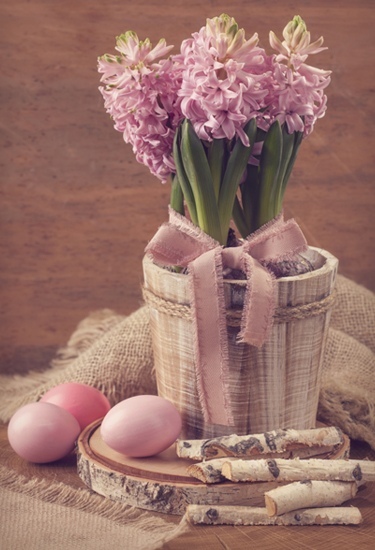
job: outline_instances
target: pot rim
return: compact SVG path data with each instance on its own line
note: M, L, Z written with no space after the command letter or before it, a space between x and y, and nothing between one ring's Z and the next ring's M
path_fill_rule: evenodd
M337 270L338 263L338 259L332 254L320 247L308 246L308 251L300 255L314 263L318 265L318 267L312 271L292 276L280 277L276 279L278 282L293 281L298 281L321 275L321 274L329 269ZM224 284L243 286L245 287L247 283L247 279L225 279ZM146 254L143 259L143 262L151 263L157 268L165 272L166 268L154 262L150 256ZM170 275L178 279L185 277L185 274L169 271Z

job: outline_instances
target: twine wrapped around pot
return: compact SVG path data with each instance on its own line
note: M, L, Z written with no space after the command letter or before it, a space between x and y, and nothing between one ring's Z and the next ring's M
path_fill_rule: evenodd
M198 396L193 352L193 332L190 317L190 294L186 275L174 273L156 265L146 256L143 261L144 275L144 296L149 308L158 393L175 404L183 418L183 438L208 438L235 432L239 434L258 433L278 428L308 429L315 426L320 387L321 369L333 297L333 292L338 263L337 259L326 251L310 248L306 256L316 269L306 274L277 279L277 302L272 329L266 343L260 348L237 341L246 281L224 281L230 368L228 383L233 411L234 425L228 426L208 423L204 420Z

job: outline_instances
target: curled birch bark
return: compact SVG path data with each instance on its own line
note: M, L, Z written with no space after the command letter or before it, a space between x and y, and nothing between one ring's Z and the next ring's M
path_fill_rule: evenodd
M219 458L210 460L189 466L187 469L187 473L191 476L205 483L216 483L220 482L227 481L225 477L222 474L222 467L224 463L228 462L228 457Z
M265 493L265 503L267 512L269 516L281 515L291 511L303 508L316 508L339 505L354 497L357 492L357 484L354 482L332 481L314 481L308 481L296 482L270 490Z
M177 455L182 458L188 458L196 460L218 458L228 456L253 458L257 456L267 455L288 458L296 456L310 456L314 454L332 453L344 443L344 435L338 427L324 427L307 430L281 429L259 434L240 436L235 434L212 439L198 440L179 440L176 447Z
M276 459L244 460L240 459L224 462L222 469L222 475L226 478L234 482L263 481L281 481L328 480L355 481L358 482L375 481L375 462L366 460L334 460L316 459L312 458L307 460L291 459Z
M291 525L341 525L352 524L354 525L362 523L362 516L358 508L354 507L332 507L305 509L298 510L279 516L270 517L267 513L266 508L262 508L241 506L219 506L189 505L186 510L185 517L189 523L194 524L219 525L282 525L286 526Z

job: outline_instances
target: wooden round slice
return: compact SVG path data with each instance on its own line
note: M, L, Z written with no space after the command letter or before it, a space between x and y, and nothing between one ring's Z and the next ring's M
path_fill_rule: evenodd
M156 456L144 458L131 458L113 450L105 444L100 435L100 420L87 427L80 436L78 442L78 474L85 484L95 492L114 500L144 509L165 513L183 515L188 504L264 506L264 492L282 484L275 482L238 483L227 482L208 484L196 480L188 475L186 469L194 462L177 457L174 445ZM346 437L343 447L333 458L340 458L346 454L350 442Z

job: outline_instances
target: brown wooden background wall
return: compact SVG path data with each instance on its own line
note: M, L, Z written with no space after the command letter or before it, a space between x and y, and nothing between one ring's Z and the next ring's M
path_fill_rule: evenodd
M1 325L0 370L6 372L45 367L59 345L64 344L77 323L92 310L110 308L127 315L140 305L141 263L144 247L159 225L166 219L169 190L139 165L104 111L96 65L97 56L114 50L115 36L128 29L135 30L141 38L149 37L155 44L161 36L177 47L182 40L204 25L206 18L228 11L250 35L257 30L266 48L270 28L280 36L285 24L297 13L306 20L314 40L322 34L329 49L317 57L317 65L333 71L332 83L328 89L328 111L300 152L286 199L286 213L300 221L310 243L327 249L339 258L341 273L374 290L374 126L374 4L372 0L307 0L298 2L262 0L243 1L151 0L104 0L97 2L86 0L17 0L2 3L0 11L2 66L0 77L1 109L1 146L0 321Z

